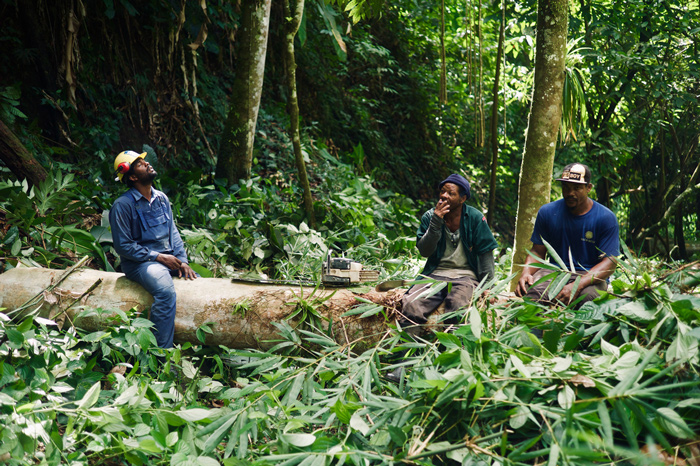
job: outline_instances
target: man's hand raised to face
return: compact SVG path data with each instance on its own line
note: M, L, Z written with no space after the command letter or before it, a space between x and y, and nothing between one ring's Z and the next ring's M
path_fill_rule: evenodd
M444 200L440 199L442 200L439 200L435 208L435 209L434 213L440 218L444 218L445 215L450 212L450 206L448 202Z

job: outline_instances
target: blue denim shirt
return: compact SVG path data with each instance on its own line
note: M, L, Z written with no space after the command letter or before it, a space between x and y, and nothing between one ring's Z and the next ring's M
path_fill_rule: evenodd
M132 188L116 200L109 214L109 219L112 233L114 249L121 256L122 262L130 262L137 263L156 260L157 256L161 253L173 255L183 262L188 263L187 256L184 248L184 244L174 223L172 211L168 198L163 192L151 188L151 198L150 203L137 189Z

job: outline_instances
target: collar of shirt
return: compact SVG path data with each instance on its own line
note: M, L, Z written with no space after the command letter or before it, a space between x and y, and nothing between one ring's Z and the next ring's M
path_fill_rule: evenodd
M129 192L133 198L134 202L138 202L140 199L144 199L145 201L145 197L135 188L131 188ZM155 200L156 198L160 197L160 192L151 187L151 198L148 204L152 204Z

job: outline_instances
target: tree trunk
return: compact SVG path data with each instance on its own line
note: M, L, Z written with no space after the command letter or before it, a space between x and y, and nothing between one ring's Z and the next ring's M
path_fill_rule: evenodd
M224 128L216 169L216 178L225 178L230 185L236 183L241 179L250 179L253 155L253 145L263 83L270 13L272 0L246 0L241 3L241 15L239 60L233 85L233 93L231 97L231 105Z
M302 19L304 8L304 0L284 0L284 13L286 25L285 32L285 59L287 71L287 77L288 101L287 105L290 121L290 131L295 159L300 183L303 190L303 202L308 221L312 228L316 228L316 221L313 206L313 202L306 167L301 146L299 124L299 110L296 81L296 66L294 41Z
M490 190L487 217L487 221L489 225L493 225L496 200L496 188L498 160L498 98L500 79L500 71L502 59L505 33L505 1L503 4L503 15L500 27L497 54L496 66L493 89L493 99L491 117L491 146L492 154L491 171Z
M352 343L358 350L376 345L388 329L383 313L365 318L357 316L342 317L344 313L360 303L352 291L345 289L317 290L287 286L237 284L227 279L213 278L199 278L195 280L174 279L177 296L177 309L175 323L175 342L200 344L195 334L201 325L211 323L212 334L206 336L206 345L224 345L230 348L249 348L268 349L276 344L280 334L274 324L287 321L294 326L303 325L298 316L290 319L300 302L311 303L324 319L322 323L325 328L330 322L332 335L339 344ZM48 292L47 287L58 282L64 271L40 268L14 268L0 275L0 308L6 308L5 313L9 313L38 295L41 300L32 309L41 304L40 315L58 322L65 317L65 323L89 331L106 330L112 324L109 318L118 311L129 312L133 307L142 312L152 304L153 298L143 288L120 273L106 272L79 268ZM387 303L387 313L391 314L391 303L401 301L397 296L402 290L386 293L370 292L362 297L379 304ZM102 315L79 316L83 309L101 309L105 311ZM91 292L70 307L79 297L91 288Z
M26 178L30 185L37 185L46 178L46 171L23 145L10 129L0 120L0 158L5 164L20 181Z
M562 102L565 62L567 48L568 0L539 0L538 7L534 88L519 182L516 228L511 273L518 272L511 284L512 290L516 285L527 254L527 249L531 247L530 238L538 210L544 204L550 201L551 184L553 163L562 110Z
M440 27L440 57L441 61L440 80L439 101L442 105L447 103L447 89L446 66L445 36L445 1L441 0Z

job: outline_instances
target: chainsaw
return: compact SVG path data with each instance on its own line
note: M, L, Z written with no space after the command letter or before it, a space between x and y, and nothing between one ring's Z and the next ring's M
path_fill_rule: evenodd
M346 287L361 283L377 281L379 275L379 271L365 269L361 263L344 257L334 258L329 253L322 266L321 282L324 286L333 287ZM279 285L291 285L315 287L318 283L307 280L288 280L260 279L240 277L232 278L232 282Z

